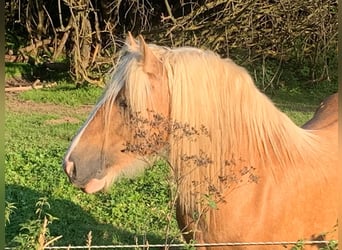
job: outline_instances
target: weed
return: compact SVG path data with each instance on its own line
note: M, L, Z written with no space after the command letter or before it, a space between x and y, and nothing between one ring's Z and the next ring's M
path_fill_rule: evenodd
M320 247L319 250L338 250L338 242L335 240L330 240L324 247ZM304 240L300 240L290 249L293 250L303 250L305 246L305 242Z
M338 250L338 242L336 240L332 240L324 247L319 249L322 250Z
M298 240L296 244L290 249L293 250L303 250L304 248L304 241L302 240Z
M17 249L36 249L41 250L51 244L63 236L53 237L50 235L50 231L48 227L53 221L57 220L57 218L48 213L45 212L45 208L51 208L46 198L44 197L39 199L39 200L36 204L36 214L37 218L28 221L20 224L20 231L19 235L14 238L14 241L20 245L17 245Z
M6 201L5 204L6 202L5 211L5 226L10 223L10 217L12 213L14 213L15 208L16 210L15 203L11 203Z

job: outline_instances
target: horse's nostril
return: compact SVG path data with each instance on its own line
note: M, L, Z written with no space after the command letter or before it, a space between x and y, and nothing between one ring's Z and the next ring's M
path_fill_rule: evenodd
M64 169L68 176L71 178L76 175L76 170L74 162L70 161L65 161L64 164Z

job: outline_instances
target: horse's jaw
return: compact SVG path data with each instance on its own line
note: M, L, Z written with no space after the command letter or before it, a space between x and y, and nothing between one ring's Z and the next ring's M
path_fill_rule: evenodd
M105 178L99 179L93 178L88 182L82 190L86 193L91 194L91 193L95 193L99 191L100 191L105 188L106 184L106 182Z
M110 167L107 171L106 175L102 179L94 178L90 179L82 188L85 193L90 194L95 193L101 191L105 191L109 190L112 185L117 181L123 178L127 178L132 179L142 174L147 167L153 163L150 159L148 161L146 157L144 160L138 158L129 163L125 164L124 167L120 167L117 165ZM116 169L120 169L119 171Z

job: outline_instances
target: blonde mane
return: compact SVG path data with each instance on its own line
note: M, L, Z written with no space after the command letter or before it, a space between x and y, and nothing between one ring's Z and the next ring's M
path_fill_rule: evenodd
M277 109L268 98L257 89L252 79L245 69L237 65L229 59L222 59L213 52L190 48L171 49L149 44L150 49L163 65L168 81L159 84L168 84L171 99L170 108L170 121L189 125L200 131L204 130L208 133L201 133L194 136L169 134L170 148L169 157L180 192L186 193L180 201L185 211L202 211L205 206L203 197L217 199L216 194L224 192L229 186L229 181L236 181L237 174L247 167L251 172L254 166L258 166L255 177L262 171L271 171L275 182L280 178L280 174L290 175L297 170L293 167L301 162L316 161L312 156L318 152L319 142L315 134L298 127L284 114ZM141 55L136 48L126 47L113 74L106 91L98 106L110 100L111 105L119 93L125 85L125 95L130 104L132 110L144 113L147 106L154 108L154 103L149 94L150 90L149 77L144 72L139 62Z

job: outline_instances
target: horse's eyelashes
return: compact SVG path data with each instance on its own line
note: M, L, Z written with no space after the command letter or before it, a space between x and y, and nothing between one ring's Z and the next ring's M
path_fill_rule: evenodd
M126 109L128 105L127 104L126 100L125 99L121 99L119 102L119 106L124 109Z

